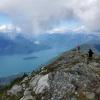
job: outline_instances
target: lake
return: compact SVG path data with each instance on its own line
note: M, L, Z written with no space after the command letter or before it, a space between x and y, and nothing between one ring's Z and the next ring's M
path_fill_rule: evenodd
M17 74L23 72L30 72L34 70L40 66L41 64L45 64L51 61L53 58L58 56L63 52L67 50L67 48L53 48L51 49L45 50L37 52L31 54L23 55L18 55L4 56L0 56L0 77L4 77L9 76L15 74Z

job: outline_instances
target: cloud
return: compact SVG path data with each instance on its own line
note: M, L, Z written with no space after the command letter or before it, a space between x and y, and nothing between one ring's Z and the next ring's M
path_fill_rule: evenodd
M6 25L1 25L0 28L1 33L2 32L6 30Z
M47 33L52 34L64 34L67 33L67 34L71 33L69 34L74 33L87 33L86 27L82 25L81 26L71 27L64 26L56 27L48 31L47 32Z
M22 31L21 30L19 27L15 26L12 24L3 24L5 25L0 25L0 32L6 32L4 33L10 32L14 32L18 33Z
M100 0L2 0L4 1L0 1L0 11L9 15L13 21L13 25L14 24L19 27L20 27L22 31L27 33L34 34L38 34L47 32L48 30L52 30L55 26L60 24L64 21L72 20L76 19L80 22L82 27L78 28L77 26L77 30L83 28L84 30L83 25L86 29L85 30L94 32L92 31L99 32L100 30L100 9L99 11L100 5ZM58 25L58 28L54 31L66 30L66 28L62 29L58 29L59 27ZM67 27L66 25L65 27ZM68 28L67 30L69 30Z

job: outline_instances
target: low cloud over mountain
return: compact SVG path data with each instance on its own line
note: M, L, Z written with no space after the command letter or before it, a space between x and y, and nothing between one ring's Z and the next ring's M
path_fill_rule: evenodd
M100 5L100 1L98 0L23 0L2 0L4 1L0 1L0 12L7 14L10 17L14 24L21 28L21 29L24 33L33 34L37 34L44 33L55 28L58 28L60 24L61 26L64 25L68 30L69 24L73 31L73 26L78 27L80 26L79 30L81 27L84 27L87 32L99 32L100 30L100 9L99 11Z

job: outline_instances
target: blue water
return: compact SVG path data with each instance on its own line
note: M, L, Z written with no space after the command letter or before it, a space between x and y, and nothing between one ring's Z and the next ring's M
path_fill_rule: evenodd
M50 49L42 51L37 52L27 55L18 55L4 56L0 56L0 77L11 76L9 75L17 74L23 72L30 72L37 68L42 64L45 64L51 61L54 57L59 56L62 52L66 51L67 48L53 48L51 49ZM24 58L31 58L26 60Z

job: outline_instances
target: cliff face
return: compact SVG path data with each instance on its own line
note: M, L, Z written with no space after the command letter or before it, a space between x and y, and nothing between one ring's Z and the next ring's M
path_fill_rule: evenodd
M12 88L6 91L0 96L0 100L100 100L100 56L95 54L92 60L89 60L86 53L82 52L78 53L77 51L70 51L62 54L60 57L50 64L40 69L41 70L37 72L33 72L32 75L25 77L21 82L17 83L11 87Z

